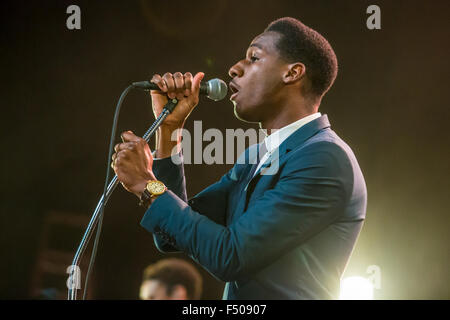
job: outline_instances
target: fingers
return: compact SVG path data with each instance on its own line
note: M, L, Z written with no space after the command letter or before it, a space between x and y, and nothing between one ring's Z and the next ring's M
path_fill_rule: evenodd
M114 148L115 152L118 153L121 151L128 149L130 149L132 145L136 143L137 142L125 142L127 143L122 143L116 144L116 146ZM113 156L114 158L114 153Z
M132 150L135 146L136 144L145 143L145 140L141 138L136 136L132 131L126 131L121 134L121 136L123 143L120 143L116 144L114 148L115 152L112 156L112 160L111 167L114 169L115 164L120 152L124 150Z
M184 75L179 72L177 72L173 75L175 86L175 95L178 100L179 100L183 99L184 95L185 87Z
M200 72L193 77L189 71L183 75L180 71L173 74L169 73L165 73L162 77L158 74L156 74L152 77L151 82L156 83L161 91L167 94L170 99L176 98L180 100L190 95L195 92L198 95L200 83L204 76L204 73Z
M163 78L158 74L154 74L151 80L151 82L157 84L161 92L167 92L168 90L167 85Z
M120 151L124 149L122 149L118 151L112 155L111 169L112 168L115 172L117 164L117 163L120 157L122 157L122 155Z
M184 76L185 87L184 94L185 96L189 96L191 92L192 88L193 77L191 73L190 72L186 72Z
M175 97L175 83L173 77L171 73L165 73L163 76L163 80L164 80L167 86L167 94L170 99L176 98Z
M112 156L112 161L111 166L114 170L119 158L127 158L127 152L135 152L139 148L140 148L146 144L145 140L141 138L134 135L130 130L126 132L122 133L121 137L124 142L116 144L114 148L115 152Z
M121 134L122 141L125 142L138 141L142 139L142 138L137 136L131 131L126 131Z
M192 93L198 96L199 93L201 80L203 79L205 74L202 72L198 72L194 77L192 83Z
M121 137L123 141L123 143L119 143L115 145L114 149L116 153L118 153L123 150L129 149L133 149L136 145L144 146L148 143L142 138L137 136L131 131L126 131L121 134Z
M113 154L112 157L111 167L117 174L117 171L118 167L123 163L121 162L128 158L126 154L123 149L118 152Z

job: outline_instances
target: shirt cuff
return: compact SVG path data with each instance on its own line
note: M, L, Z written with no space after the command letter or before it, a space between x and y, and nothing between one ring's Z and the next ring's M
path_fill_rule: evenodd
M153 160L156 161L166 160L171 159L174 164L181 164L183 160L182 153L181 151L177 153L170 156L171 157L160 158L156 158L156 150L152 152Z

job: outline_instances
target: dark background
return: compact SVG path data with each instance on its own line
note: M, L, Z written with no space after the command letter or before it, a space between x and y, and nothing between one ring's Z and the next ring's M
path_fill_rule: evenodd
M449 1L191 1L2 1L1 5L1 163L0 298L31 298L31 280L35 267L44 218L49 212L71 212L88 217L93 211L103 187L108 143L115 104L122 90L133 81L146 80L152 73L205 71L207 79L217 77L228 80L227 69L244 55L249 42L274 19L285 16L298 18L324 35L336 50L340 68L336 83L323 101L320 112L328 114L333 128L354 150L364 174L368 188L367 220L345 274L367 277L366 268L370 265L379 265L382 277L382 287L374 293L380 299L450 299L449 248L449 136L447 127L449 122ZM154 247L151 235L138 225L142 214L135 197L118 187L105 212L104 226L93 281L93 299L137 299L143 267L163 257ZM185 127L193 129L193 120L203 120L203 129L250 128L234 118L230 100L214 103L203 98ZM133 90L124 102L118 131L129 130L142 134L153 119L148 94ZM192 196L220 178L231 165L186 165L188 196ZM66 7L75 3L81 7L81 30L66 29ZM221 298L223 285L202 270L205 282L203 298ZM366 9L372 3L381 7L381 30L368 30ZM76 233L67 244L74 252L82 236Z

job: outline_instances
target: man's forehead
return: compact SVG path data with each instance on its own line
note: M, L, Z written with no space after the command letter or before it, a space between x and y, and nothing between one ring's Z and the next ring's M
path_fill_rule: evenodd
M254 38L249 46L249 48L254 47L256 47L266 51L270 51L276 48L275 44L278 40L280 36L280 34L276 32L270 31L260 34Z
M147 280L142 284L142 288L147 291L151 291L153 292L162 288L164 289L165 287L165 285L158 280L150 279L148 280Z

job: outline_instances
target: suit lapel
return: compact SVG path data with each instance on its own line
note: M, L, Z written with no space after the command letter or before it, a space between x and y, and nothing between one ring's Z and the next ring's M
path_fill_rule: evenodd
M227 220L227 224L233 223L233 220L238 219L247 209L248 201L258 180L266 175L276 174L280 165L285 158L284 156L290 151L299 147L318 132L323 129L330 126L327 115L324 115L306 124L296 131L290 136L278 147L277 151L273 151L272 153L262 166L258 169L253 177L249 178L247 176L250 172L253 164L252 163L256 158L256 153L250 153L246 159L248 168L246 174L246 179L241 183L246 183L242 190L242 194L237 198L237 202L235 208ZM276 170L275 172L265 171L263 175L261 170Z
M316 133L325 128L330 127L330 123L326 114L304 125L293 133L276 149L272 153L269 157L248 182L244 188L244 192L247 192L250 185L255 184L263 175L272 175L277 173L284 155L290 151L301 146L310 138L316 134Z
M330 127L330 122L328 121L328 117L326 114L310 122L309 122L293 133L276 149L272 153L269 157L260 168L256 171L255 175L251 178L244 190L247 190L248 185L255 179L265 175L277 174L280 162L279 160L287 153L292 150L304 144L307 140L313 136L318 132L323 129Z

